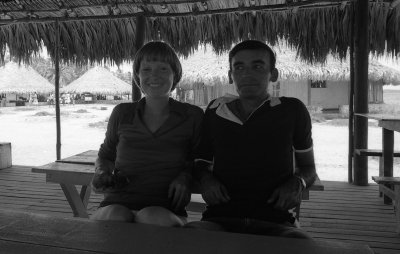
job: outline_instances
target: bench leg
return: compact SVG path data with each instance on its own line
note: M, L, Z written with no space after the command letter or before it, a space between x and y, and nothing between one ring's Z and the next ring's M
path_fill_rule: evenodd
M381 157L379 157L379 175L381 178L384 174L383 165L383 158ZM383 193L379 184L379 197L382 197L383 195Z
M88 218L89 218L86 207L87 203L87 201L82 200L81 196L78 192L75 186L71 184L63 184L59 183L73 211L75 217ZM85 189L85 193L86 195L86 191ZM90 192L90 187L89 190Z
M397 228L397 233L400 234L400 185L396 185L394 186L395 192L395 196L394 205L396 218Z

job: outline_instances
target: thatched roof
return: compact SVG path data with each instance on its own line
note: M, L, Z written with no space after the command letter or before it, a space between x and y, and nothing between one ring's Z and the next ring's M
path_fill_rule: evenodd
M62 61L87 62L98 62L109 60L118 64L125 60L132 59L136 50L135 43L137 28L137 16L145 16L146 41L161 39L170 43L180 53L187 56L202 43L211 43L215 51L220 53L230 48L233 43L249 38L264 40L274 45L282 37L298 50L300 56L311 61L324 61L329 52L344 58L351 40L350 26L354 11L351 0L198 0L125 0L121 1L109 0L18 0L18 1L0 1L0 60L7 46L11 49L9 54L27 62L32 54L39 52L41 45L47 47L50 54L54 57L55 27L55 19L60 21L61 57ZM398 0L370 0L370 49L372 53L383 53L386 46L389 53L397 56L400 52L400 5Z
M35 93L33 92L41 93L49 93L54 92L54 86L47 80L38 73L31 67L22 65L20 66L16 63L12 62L8 62L5 66L0 67L0 93Z
M128 84L120 79L116 77L109 71L102 67L98 66L89 70L79 78L72 82L68 85L60 89L61 92L66 93L73 93L78 94L87 93L109 95L113 95L130 94L132 90L132 86Z
M296 57L296 52L281 44L279 47L274 47L277 57L277 62L276 66L279 71L279 80L305 80L309 79L316 80L350 80L350 65L348 61L343 61L328 55L326 64L309 64ZM216 55L210 51L203 48L187 59L182 59L183 73L183 79L182 86L187 86L185 79L188 81L195 81L202 82L207 85L215 78L227 81L227 74L229 69L228 54ZM400 71L380 63L377 59L371 57L369 64L369 72L368 77L370 81L380 81L386 84L396 84L400 85Z

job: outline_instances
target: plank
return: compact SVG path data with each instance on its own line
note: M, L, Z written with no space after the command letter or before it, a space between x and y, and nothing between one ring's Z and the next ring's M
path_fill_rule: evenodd
M382 150L378 149L354 149L355 153L361 156L371 156L382 157L383 155L383 154ZM400 151L394 151L393 156L394 157L400 157Z
M47 245L39 245L27 243L20 242L16 241L0 240L0 245L2 249L2 254L10 254L31 253L52 254L56 253L59 254L88 254L99 253L97 252L88 251L80 250L76 250L69 248L56 247Z

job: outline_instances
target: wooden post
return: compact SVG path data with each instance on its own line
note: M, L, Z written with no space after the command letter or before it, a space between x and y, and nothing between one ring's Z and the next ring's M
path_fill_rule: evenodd
M351 183L353 182L353 171L354 137L354 4L352 1L351 6L351 30L350 53L350 78L349 101L349 121L348 126L349 132L349 136L348 143L349 141L348 164L348 182Z
M357 0L356 6L355 23L355 85L354 108L356 113L368 113L368 65L369 43L369 33L368 29L369 25L369 1L361 0ZM354 147L357 149L367 148L368 144L368 120L364 117L356 116L354 124ZM368 185L368 165L367 156L354 155L354 184L359 185Z
M146 27L145 24L146 18L142 15L138 15L136 21L136 42L135 40L136 51L140 49L143 46L145 37L145 31ZM140 100L141 96L141 91L137 85L136 84L133 78L132 79L132 101L136 101ZM133 73L134 75L135 71L133 68Z
M312 101L311 100L311 81L313 81L309 79L307 82L307 100L308 106L311 106Z
M382 158L383 162L383 176L388 177L392 177L393 175L393 163L394 141L394 131L383 128L382 129L382 142L383 150L384 150ZM384 203L386 204L390 204L392 203L392 199L385 195L384 196ZM397 209L400 209L398 206Z
M57 138L56 145L56 156L57 160L61 160L61 130L60 117L59 88L59 58L60 36L60 29L59 22L60 21L56 20L55 25L55 38L56 36L55 45L55 99L56 121Z

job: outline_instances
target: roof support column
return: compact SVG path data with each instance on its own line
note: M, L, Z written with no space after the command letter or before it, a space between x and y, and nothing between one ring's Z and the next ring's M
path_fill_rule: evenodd
M55 25L55 76L55 99L56 121L56 130L57 134L56 147L56 154L57 160L61 160L61 128L60 117L59 88L59 59L60 37L60 29L59 22L60 21L56 20Z
M356 6L355 23L355 82L354 109L356 113L368 113L368 65L369 43L369 1L361 0L357 0ZM356 116L354 120L354 148L358 149L367 148L368 146L368 120L364 117ZM359 185L368 185L368 165L367 156L354 155L354 184Z
M349 133L348 146L349 144L348 157L348 182L351 183L353 182L353 165L354 143L354 9L354 2L351 2L351 28L350 26L351 31L350 52L350 76L349 99L349 121L348 123Z
M146 18L142 15L140 15L136 17L136 38L135 42L136 52L144 45L145 36L145 32L146 27L145 24ZM138 87L135 82L133 78L132 81L132 99L133 101L137 101L141 99L141 91L139 87ZM133 68L133 76L135 72Z

